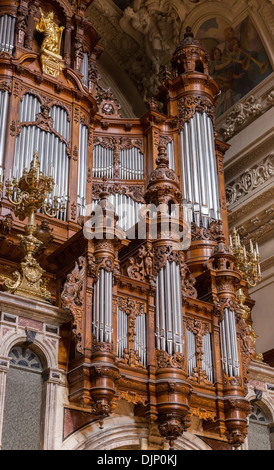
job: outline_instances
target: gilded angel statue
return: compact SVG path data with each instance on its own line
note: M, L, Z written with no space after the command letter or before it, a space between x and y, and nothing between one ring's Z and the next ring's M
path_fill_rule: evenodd
M46 50L59 55L60 53L61 39L64 28L63 26L59 27L53 20L54 16L54 12L49 12L46 18L40 8L41 16L39 22L36 27L36 30L44 34L44 38L41 47L42 50Z

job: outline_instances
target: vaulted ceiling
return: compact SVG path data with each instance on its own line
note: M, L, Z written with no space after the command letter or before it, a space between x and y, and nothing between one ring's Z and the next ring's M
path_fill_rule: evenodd
M166 67L170 68L170 60L176 46L184 34L186 26L191 26L195 36L201 25L213 18L218 17L220 21L234 28L241 21L248 16L256 23L256 27L269 57L271 53L268 45L274 37L273 0L147 0L94 0L86 12L100 36L100 43L105 49L98 62L98 66L103 86L110 86L116 98L120 103L122 108L122 115L126 117L140 117L146 110L146 103L152 96L156 94L161 80L161 71ZM274 62L272 57L272 67Z

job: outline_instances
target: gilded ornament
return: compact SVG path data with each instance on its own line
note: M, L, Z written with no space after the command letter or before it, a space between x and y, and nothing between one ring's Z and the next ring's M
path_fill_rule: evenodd
M37 31L43 34L44 38L41 47L41 55L42 71L56 78L64 67L60 53L62 35L64 28L63 26L59 26L53 21L54 17L54 12L49 12L46 18L40 8L41 16L39 22L36 27Z
M49 291L44 287L42 278L44 271L34 257L37 253L43 242L36 237L38 228L36 224L35 217L36 212L42 208L44 213L49 217L55 217L58 211L62 213L65 209L65 205L64 200L60 206L57 196L50 197L55 184L52 176L45 176L40 169L40 164L37 150L30 165L30 170L24 169L20 180L18 175L12 179L11 176L6 182L6 196L13 207L14 214L22 221L28 216L28 222L24 229L25 235L19 234L20 244L23 249L25 255L19 266L12 274L12 278L5 278L3 286L11 293L38 300L49 300L51 295Z
M242 273L243 277L247 282L250 287L254 287L260 282L262 278L261 274L259 250L258 249L258 244L254 247L252 242L250 239L250 249L248 252L245 246L242 246L239 236L235 227L232 234L230 237L230 245L232 249L235 259L235 266Z

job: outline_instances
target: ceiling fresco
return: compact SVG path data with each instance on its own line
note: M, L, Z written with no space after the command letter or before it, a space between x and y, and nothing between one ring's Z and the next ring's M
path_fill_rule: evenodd
M225 0L221 1L195 0L94 0L87 12L100 36L100 43L105 49L101 61L109 77L115 76L117 85L125 95L132 96L132 88L136 89L135 104L139 99L139 111L143 103L148 103L157 93L162 80L162 70L169 68L173 52L183 36L186 26L191 26L196 36L209 51L212 60L210 72L218 82L222 92L217 107L217 116L221 115L272 72L272 68L266 50L250 16L256 5L260 5L260 11L267 19L273 9L272 0L238 0ZM274 34L274 26L266 20L264 27ZM209 14L209 6L213 13ZM123 80L119 79L123 74Z
M222 93L218 99L218 104L216 112L217 117L227 110L241 98L258 84L272 72L272 68L262 43L250 18L248 16L234 28L229 23L222 19L215 17L204 22L199 29L196 36L209 52L211 60L210 69L210 75L214 77L218 84Z

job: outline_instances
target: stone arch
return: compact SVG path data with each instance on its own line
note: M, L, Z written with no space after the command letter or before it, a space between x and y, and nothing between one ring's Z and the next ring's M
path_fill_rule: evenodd
M58 339L50 336L48 337L45 329L38 329L23 327L16 322L12 329L12 326L3 327L2 332L2 338L0 346L0 356L2 360L0 370L0 395L1 399L0 408L0 448L1 444L4 410L4 405L6 393L6 384L12 364L11 362L12 358L10 354L11 349L16 346L24 346L35 353L39 358L42 368L41 374L43 378L42 382L41 411L42 409L40 444L41 448L49 450L54 447L54 433L56 417L57 395L57 389L61 379L61 374L58 365Z
M210 4L204 3L200 5L195 7L186 17L184 21L184 25L182 30L184 31L186 26L190 25L195 37L200 27L205 21L217 16L217 17L221 18L227 22L232 25L234 20L233 12L225 5L221 2L211 2Z
M272 401L263 393L260 399L256 394L254 390L250 391L246 397L246 398L251 404L254 403L258 405L261 408L269 422L274 422L274 406Z
M268 450L263 447L268 446L270 451L274 449L273 433L274 413L274 408L272 400L267 397L265 393L256 393L256 390L252 390L247 397L251 405L255 406L255 413L251 413L249 416L249 435L246 440L246 447L250 450ZM256 449L252 449L252 441L255 445ZM259 418L257 421L256 416L259 410ZM258 445L263 449L257 449ZM257 425L256 429L253 428ZM267 428L268 430L268 437L267 434ZM259 444L257 444L258 440Z
M50 368L55 368L59 365L56 362L56 358L51 352L49 345L45 345L43 341L35 335L31 344L31 348L39 357L41 361L43 369ZM0 348L0 356L8 357L11 350L14 346L24 344L28 340L27 333L24 335L15 332L7 335L3 339Z
M157 425L150 426L145 419L132 416L121 416L115 415L108 418L104 421L104 428L99 430L98 421L89 424L77 431L76 431L65 440L62 447L65 450L114 450L133 449L140 450L144 449L149 450L168 450L168 444L159 434ZM175 441L174 450L212 450L209 446L198 437L187 432L184 435Z
M5 398L3 402L3 414L2 449L7 450L38 450L40 446L42 431L41 423L44 417L43 382L43 367L39 355L25 342L17 342L8 352L10 361L5 384Z

